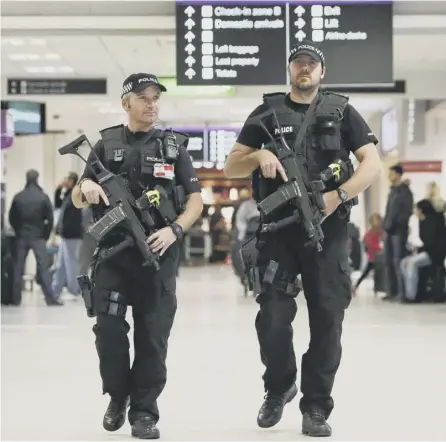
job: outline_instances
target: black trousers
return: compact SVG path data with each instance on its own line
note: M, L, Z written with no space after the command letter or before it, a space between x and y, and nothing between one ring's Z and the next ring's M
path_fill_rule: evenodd
M300 404L302 413L313 407L319 407L328 418L333 408L334 404L331 394L336 373L340 363L342 350L341 343L342 325L345 311L351 300L351 283L349 273L347 238L347 223L336 216L330 216L323 224L324 235L323 251L318 252L313 248L304 247L306 236L299 226L291 226L267 237L266 243L259 251L259 271L263 289L257 299L260 309L256 319L256 327L260 345L261 359L266 368L263 378L266 391L276 393L286 392L296 380L297 369L293 343L293 332L292 323L298 310L295 299L297 294L294 283L297 275L301 274L308 311L311 337L308 351L303 355L301 371L301 390L303 394Z
M35 238L17 237L15 245L14 276L12 304L17 305L21 304L22 281L28 254L31 249L34 253L37 267L37 272L43 293L47 301L50 301L54 299L54 294L52 288L52 278L49 269L49 256L46 245L46 240L42 238Z
M94 301L97 314L97 321L93 328L96 338L96 346L100 363L100 372L103 384L103 394L107 393L113 398L120 400L129 395L131 400L129 414L130 424L142 416L150 416L157 422L159 418L157 400L166 385L166 360L169 337L177 307L176 294L176 275L178 255L178 248L174 243L162 257L160 270L156 271L149 267L142 267L139 252L133 249L123 251L115 257L97 265L94 275L95 286L94 291ZM130 328L126 320L125 312L128 305L132 306L134 329L133 335L135 356L132 365L130 361L128 332Z

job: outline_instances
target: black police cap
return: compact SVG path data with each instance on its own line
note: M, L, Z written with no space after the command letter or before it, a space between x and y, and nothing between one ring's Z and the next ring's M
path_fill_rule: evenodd
M325 64L325 60L323 52L313 42L309 41L304 41L292 47L289 54L288 62L290 62L294 59L300 55L308 55L318 62L319 62L324 66Z
M137 93L142 91L151 85L155 85L160 88L161 91L166 92L167 90L165 86L161 84L156 76L152 74L144 73L136 73L138 74L133 74L126 78L123 84L121 94L121 98L126 94L130 92Z

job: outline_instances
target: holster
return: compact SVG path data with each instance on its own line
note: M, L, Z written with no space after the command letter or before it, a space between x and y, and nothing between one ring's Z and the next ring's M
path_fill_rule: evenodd
M260 292L261 286L259 273L257 265L257 260L259 251L256 246L257 244L257 237L253 236L242 244L240 251L241 258L243 265L244 273L247 278L249 290L253 291L254 293L259 294Z
M77 277L77 280L80 287L87 312L87 317L96 317L96 311L94 306L93 289L93 283L87 275L84 274Z

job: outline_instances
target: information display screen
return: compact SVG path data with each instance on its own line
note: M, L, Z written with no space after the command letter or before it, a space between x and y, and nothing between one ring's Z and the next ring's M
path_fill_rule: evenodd
M208 161L216 164L217 168L222 168L227 157L231 151L237 139L240 130L235 128L213 127L208 127L208 134L209 143L208 152Z
M187 149L193 163L194 167L199 168L203 167L210 168L217 167L222 168L227 157L234 145L241 129L232 128L211 126L212 127L173 127L172 129L189 135L189 143Z
M304 40L310 40L317 44L324 53L327 67L324 85L380 85L393 83L393 6L391 1L311 1L306 2L282 1L207 1L177 0L176 12L177 74L178 85L279 85L288 83L287 59L290 48Z
M16 135L23 135L40 134L46 132L46 114L45 110L46 108L44 103L40 103L25 101L2 101L1 106L2 110L7 110L9 114L12 118L14 123L14 130Z

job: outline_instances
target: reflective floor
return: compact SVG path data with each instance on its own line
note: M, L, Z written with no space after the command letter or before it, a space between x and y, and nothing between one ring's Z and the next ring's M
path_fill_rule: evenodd
M256 426L256 416L263 399L262 371L254 326L257 305L252 298L245 298L229 267L182 268L178 286L179 307L170 343L168 383L160 401L161 418L159 426L163 440L305 440L300 431L301 419L297 399L286 407L282 421L274 429L262 430ZM334 440L446 440L446 305L396 305L382 302L369 290L370 282L366 281L348 311L343 336L344 353L334 392L336 404L331 419ZM119 441L130 440L128 423L116 433L106 433L101 426L103 413L108 403L108 397L102 395L92 330L93 320L87 318L81 301L68 301L63 308L49 308L44 305L40 294L25 293L24 305L19 308L2 307L2 337L1 440L60 440ZM305 301L300 297L300 309L295 322L296 354L301 355L308 345L308 334Z

